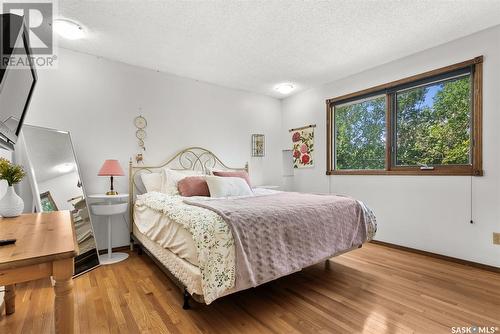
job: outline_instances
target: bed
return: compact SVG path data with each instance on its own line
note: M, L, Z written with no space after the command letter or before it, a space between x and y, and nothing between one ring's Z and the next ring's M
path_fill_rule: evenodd
M167 195L158 191L146 191L142 181L144 173L153 175L163 168L182 171L195 171L204 176L213 170L236 171L248 171L248 164L239 168L229 167L210 151L200 147L192 147L179 152L159 166L129 165L129 184L131 249L136 245L140 251L146 252L154 261L184 292L184 308L189 308L189 299L208 304L219 298L232 293L259 285L300 270L307 266L326 261L330 258L360 247L376 233L376 220L372 213L363 203L347 197L292 193L255 188L252 195L218 199L202 197L184 197L177 195Z

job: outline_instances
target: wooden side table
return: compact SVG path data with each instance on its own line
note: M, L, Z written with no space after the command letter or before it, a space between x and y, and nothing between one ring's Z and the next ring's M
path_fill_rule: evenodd
M58 211L49 213L25 214L15 218L0 218L0 239L17 239L15 244L0 247L0 285L6 285L5 302L6 315L15 313L15 284L47 277L53 276L55 283L54 289L55 295L55 333L74 333L74 314L73 283L72 278L74 270L74 258L77 254L76 236L69 211Z

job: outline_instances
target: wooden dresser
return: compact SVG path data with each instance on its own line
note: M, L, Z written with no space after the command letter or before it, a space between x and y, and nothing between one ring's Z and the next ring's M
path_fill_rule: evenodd
M0 246L0 286L5 285L5 308L7 316L15 311L15 284L52 276L55 282L54 288L55 296L55 333L74 333L74 317L73 284L72 279L74 268L74 258L77 253L77 246L74 228L69 211L59 211L50 213L24 214L15 218L0 218L0 239L18 239L14 245Z

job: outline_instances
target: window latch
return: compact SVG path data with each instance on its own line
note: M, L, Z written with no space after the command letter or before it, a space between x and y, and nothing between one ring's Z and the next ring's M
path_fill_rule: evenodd
M434 170L434 166L429 166L426 164L419 163L420 169L421 170Z

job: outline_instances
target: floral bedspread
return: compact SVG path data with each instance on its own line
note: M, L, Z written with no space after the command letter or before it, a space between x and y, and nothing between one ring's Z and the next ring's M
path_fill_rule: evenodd
M202 285L205 303L209 304L216 299L223 295L225 291L233 287L235 283L235 253L234 240L228 224L218 215L210 210L190 205L184 204L182 196L173 196L155 192L149 192L142 195L138 195L136 201L135 205L144 205L156 211L161 212L166 215L169 219L181 225L192 234L194 243L197 249L199 265L202 277Z

